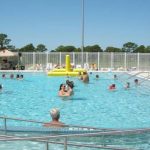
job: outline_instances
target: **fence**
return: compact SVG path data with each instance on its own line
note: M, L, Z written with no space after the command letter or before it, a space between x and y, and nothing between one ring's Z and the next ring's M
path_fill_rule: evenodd
M133 68L137 70L138 71L150 71L150 53L116 53L110 52L112 53L100 52L84 52L83 55L83 60L84 64L88 64L89 68L94 64L96 66L97 70L101 70L105 68L111 68L115 70L118 69L122 70L133 69ZM34 70L37 64L42 66L43 67L47 67L45 66L49 63L61 66L65 64L65 55L70 55L71 61L72 64L76 66L77 65L81 65L82 63L82 54L79 52L50 52L42 53L44 52L39 53L35 52L31 53L24 52L23 54L22 52L22 65L23 63L26 67L27 70L31 65Z

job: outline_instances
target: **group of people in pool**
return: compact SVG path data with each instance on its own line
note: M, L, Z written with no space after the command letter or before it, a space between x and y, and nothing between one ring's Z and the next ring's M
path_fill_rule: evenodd
M66 82L67 83L63 84L64 83L60 84L58 95L61 96L71 96L73 94L74 82L72 81L66 80Z
M50 109L50 114L52 121L48 122L43 124L44 127L66 127L69 125L65 125L63 122L59 121L60 117L60 113L59 109L55 108L54 107L51 111ZM73 92L74 85L73 81L66 80L66 84L61 84L59 90L58 95L61 96L70 96ZM116 85L114 84L113 84L109 86L109 90L114 90L116 89ZM127 82L125 86L125 90L126 89L130 88L130 82ZM135 79L134 81L135 85L139 85L139 83L138 79ZM114 75L114 79L117 79L117 75ZM96 75L97 80L99 77L99 75ZM84 78L80 79L83 80L83 79Z
M72 81L66 80L66 82L67 83L63 84L64 83L60 84L58 95L61 96L69 96L73 95L74 82ZM87 72L82 72L84 73L79 72L79 79L84 83L89 83L89 77Z
M112 90L116 90L116 84L112 84L109 86L109 90L114 91ZM124 87L125 89L129 89L130 87L130 82L126 82L125 86ZM139 80L137 79L135 79L134 82L137 87L139 84ZM114 79L118 79L117 75L115 73L114 78Z
M23 74L18 74L17 73L16 78L14 74L10 74L9 78L12 79L23 80L24 77ZM2 74L2 79L6 79L7 78L6 74ZM3 87L2 83L1 85L0 83L0 93L2 91Z
M16 78L14 74L10 74L9 78L12 79L22 80L24 78L23 74L16 74ZM7 78L6 74L2 74L2 78L4 79Z

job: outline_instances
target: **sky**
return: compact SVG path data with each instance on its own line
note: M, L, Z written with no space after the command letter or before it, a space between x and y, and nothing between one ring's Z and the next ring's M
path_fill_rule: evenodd
M20 48L30 43L32 43L36 46L41 43L45 45L49 50L53 50L61 45L73 45L76 47L81 47L82 39L81 37L82 33L82 0L0 0L0 33L8 34L6 35L12 40L10 44L16 46L16 48ZM85 46L97 44L101 46L104 49L109 46L112 46L121 48L124 43L129 42L133 42L139 45L143 45L147 46L150 45L150 0L85 0L85 35L84 44Z

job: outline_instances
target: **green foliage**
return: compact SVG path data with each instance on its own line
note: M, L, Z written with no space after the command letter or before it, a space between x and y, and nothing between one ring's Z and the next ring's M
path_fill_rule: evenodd
M6 34L0 33L0 50L7 48L8 48L9 44L11 40L9 39L8 39Z
M58 52L72 52L76 51L76 48L73 46L66 46L60 45L62 46L57 47L55 51Z
M19 49L20 52L35 52L36 50L32 43L30 44L29 44Z
M81 48L77 48L73 46L66 46L60 45L60 46L56 48L55 52L81 52ZM84 47L84 52L102 52L103 51L99 45L94 45L92 46L88 46Z
M0 50L7 48L8 49L15 52L17 51L24 52L43 52L48 50L44 44L38 44L36 48L35 48L33 44L31 43L19 49L16 49L15 46L8 44L12 41L8 38L7 34L0 33ZM110 46L105 49L105 52L131 52L135 53L139 52L140 53L150 53L150 46L144 47L146 46L142 45L138 46L136 43L130 42L128 42L122 45L124 46L121 48L114 47ZM76 47L71 45L67 46L60 45L60 46L50 52L81 52L81 48L76 48ZM84 47L84 52L103 52L103 50L100 46L96 44L97 45L88 46Z
M139 52L140 53L146 53L146 49L144 45L141 45L139 46L132 52L137 53Z
M113 47L107 47L105 51L106 52L121 52L123 51L119 48Z
M15 46L11 45L8 45L7 48L8 49L11 51L15 52L16 50Z
M124 44L123 45L122 51L125 52L133 52L137 49L138 45L132 42L128 42Z
M147 53L150 53L150 46L147 46L145 49L146 54Z
M36 51L38 52L42 52L47 51L47 49L45 45L43 44L39 44L38 46L37 44Z
M92 46L87 46L84 48L84 52L103 52L103 51L99 45L94 45Z

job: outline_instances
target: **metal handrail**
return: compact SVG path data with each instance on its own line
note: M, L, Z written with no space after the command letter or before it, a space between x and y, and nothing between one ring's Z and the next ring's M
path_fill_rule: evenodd
M48 150L48 143L63 144L64 146L64 150L67 150L67 147L68 145L73 146L82 147L99 148L107 149L120 150L128 150L124 148L123 148L107 146L96 145L84 144L71 143L67 141L68 138L73 137L92 137L96 136L113 135L123 135L134 134L138 134L148 132L150 132L150 128L142 128L144 129L139 129L121 130L112 130L108 129L105 131L99 131L92 133L69 134L60 135L42 136L43 137L39 136L25 137L9 136L5 135L0 135L0 141L31 141L42 142L46 143L46 150ZM4 119L4 123L5 122L7 123L7 119L21 121L31 122L36 123L41 123L43 124L45 122L30 120L15 118L8 117L4 116L0 116L0 118ZM64 142L50 141L48 140L53 138L63 138L65 139ZM82 128L84 127L76 126L74 127L78 127ZM7 124L4 125L6 125L6 132L7 130ZM96 128L96 129L100 129L101 130L100 128Z
M14 120L19 121L30 122L40 124L44 125L43 124L46 122L40 121L30 120L18 118L9 117L5 116L0 116L0 119L4 119L4 126L7 131L7 120ZM77 128L75 127L80 128L94 129L97 130L109 130L107 129L105 128L99 128L87 126L83 126L73 125L66 125L66 127L72 127ZM110 128L108 129L110 130L116 130L114 129Z
M43 139L45 140L38 140L40 139L31 140L29 137L28 140L29 140L37 142L42 142L46 143L46 149L48 149L48 145L49 143L56 144L64 145L64 150L68 149L67 148L67 146L83 147L94 148L110 149L117 150L132 150L128 148L125 148L110 146L97 145L93 144L87 144L83 143L81 144L74 142L67 142L67 137L65 137L65 141L63 142L54 141L50 141ZM1 139L3 136L5 140L4 141L11 141L10 138L16 138L16 136L10 136L2 135L0 138ZM1 141L2 141L4 140L0 140ZM133 150L133 148L131 149Z
M138 133L150 131L150 128L146 128L132 129L125 130L119 129L118 130L116 129L106 128L108 129L104 128L97 128L81 126L73 126L70 125L66 127L73 127L84 128L93 129L97 129L97 132L92 133L76 134L71 134L67 136L72 136L72 135L74 136L79 135L83 136L81 135L108 135L112 134L110 135L121 134L136 133ZM20 121L31 122L36 123L40 123L44 124L44 122L39 121L29 120L17 118L8 117L4 116L0 116L0 118L4 119L4 123L6 125L5 129L7 132L7 124L5 122L7 122L7 119ZM62 136L64 135L59 135ZM52 136L47 136L50 137Z
M143 129L129 130L125 130L113 131L103 132L89 133L85 133L73 134L65 135L67 134L62 135L64 134L58 135L53 135L41 137L42 136L32 137L20 137L10 138L8 139L10 141L20 140L18 141L26 140L40 140L53 138L57 138L64 137L62 138L68 137L66 138L71 137L79 137L77 136L84 137L98 136L105 135L123 135L134 134L138 134L148 132L150 132L150 128L146 128L148 129ZM0 141L7 141L7 140L7 139L0 139Z
M133 150L133 147L132 149L128 148L115 147L111 146L104 146L100 145L88 144L81 144L72 142L68 142L67 145L70 146L81 147L96 148L108 149L119 150ZM43 141L40 140L39 142L44 142L48 143L57 144L64 145L64 142L49 141L47 141L41 140Z
M128 78L127 79L127 80L138 75L142 73L150 73L148 71L144 71L142 72L138 72L133 75L132 75Z
M150 77L149 73L150 73L149 71L144 71L142 72L138 72L133 75L132 75L126 79L125 80L119 79L122 83L125 83L130 79L134 77L143 73L148 73L148 76L143 78L145 79L144 82L148 77ZM143 81L139 82L142 83ZM129 74L129 73L128 72L128 74Z
M44 124L45 122L40 121L30 120L18 118L9 117L5 116L0 116L1 119L16 120L19 121L31 122L35 123Z

